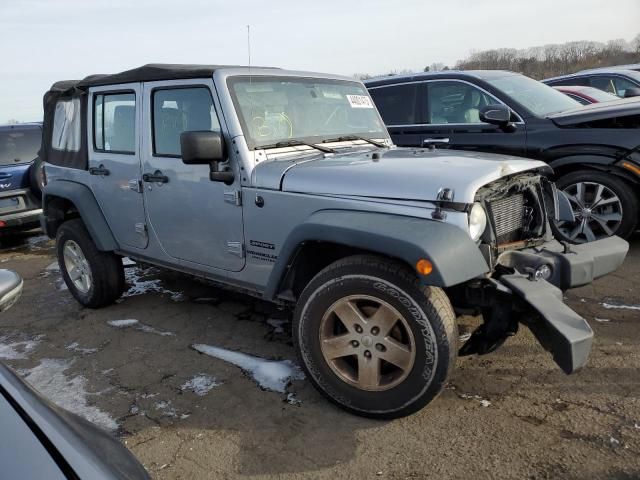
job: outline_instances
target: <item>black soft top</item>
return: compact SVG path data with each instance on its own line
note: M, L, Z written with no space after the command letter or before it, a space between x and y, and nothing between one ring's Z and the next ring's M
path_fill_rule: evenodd
M182 79L204 78L211 77L216 70L223 68L231 68L236 66L228 65L210 65L188 64L148 64L143 66L113 74L96 74L88 76L81 80L65 80L54 83L50 90L52 91L63 92L73 88L84 89L95 86L104 86L125 83L151 81Z

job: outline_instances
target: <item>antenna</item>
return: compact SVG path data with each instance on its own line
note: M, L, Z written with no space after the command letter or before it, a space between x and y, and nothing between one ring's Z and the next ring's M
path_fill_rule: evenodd
M248 66L251 67L251 50L250 31L250 25L247 25L247 37L248 57Z

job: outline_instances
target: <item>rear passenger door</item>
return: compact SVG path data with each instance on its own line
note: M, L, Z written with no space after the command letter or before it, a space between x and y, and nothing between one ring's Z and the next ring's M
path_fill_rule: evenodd
M141 91L140 84L128 84L93 88L89 104L89 118L91 122L89 136L89 168L92 189L118 243L124 248L145 249L148 241L143 200L140 184L140 144L139 137L141 118Z
M197 269L201 266L233 271L242 270L245 262L242 215L240 203L240 177L238 174L231 185L210 180L210 165L185 165L181 157L180 136L183 131L218 131L225 132L223 118L215 104L213 79L149 82L144 84L144 99L143 178L150 180L144 182L145 202L150 226L165 252L174 259L189 262L191 267Z
M415 82L403 84L374 87L370 88L369 92L380 113L394 143L399 146L421 146L421 140L422 122L418 115L419 83Z

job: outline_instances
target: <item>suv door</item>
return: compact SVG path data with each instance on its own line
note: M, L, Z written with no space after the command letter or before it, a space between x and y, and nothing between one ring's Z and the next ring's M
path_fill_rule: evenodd
M149 174L154 176L143 183L146 208L150 226L165 252L172 258L192 263L194 267L203 266L238 272L244 267L243 227L240 203L240 179L236 178L232 186L210 180L210 167L206 165L185 165L181 159L180 134L184 131L224 131L214 101L216 97L212 79L198 81L190 80L151 82L144 84L144 97L143 180Z
M89 115L92 125L90 129L89 168L92 189L117 241L123 246L144 249L148 242L143 201L139 186L140 170L140 144L139 140L141 92L140 84L129 84L95 88L91 90L91 98L89 104Z
M526 150L526 136L525 125L514 111L512 120L516 125L515 131L505 131L501 127L485 123L480 121L480 108L493 104L502 104L503 102L477 86L463 80L448 79L446 80L431 80L423 83L419 92L420 100L418 106L425 123L421 140L422 145L433 144L437 147L449 147L459 149L523 155Z
M406 84L378 86L370 88L369 92L375 103L386 125L393 142L399 146L419 146L421 141L422 122L418 115L418 97L419 83L415 82Z

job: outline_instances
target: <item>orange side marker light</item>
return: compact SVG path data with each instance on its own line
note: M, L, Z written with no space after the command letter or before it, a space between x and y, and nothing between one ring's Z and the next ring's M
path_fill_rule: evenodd
M420 259L416 264L416 269L418 273L425 276L430 274L433 270L433 266L432 264L429 260L425 259Z

